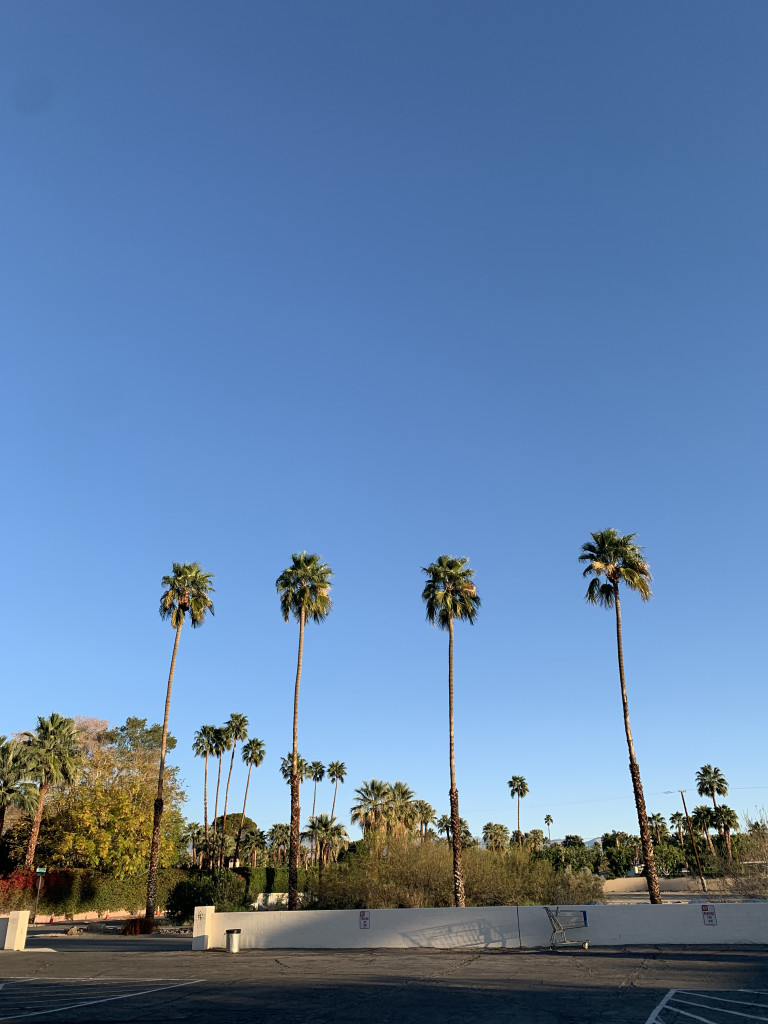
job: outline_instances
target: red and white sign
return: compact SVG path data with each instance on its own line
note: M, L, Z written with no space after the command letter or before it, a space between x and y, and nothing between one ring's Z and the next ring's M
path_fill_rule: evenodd
M359 913L359 927L362 929L370 929L370 911L361 910Z
M715 906L713 905L702 904L703 921L704 925L714 926L717 925Z

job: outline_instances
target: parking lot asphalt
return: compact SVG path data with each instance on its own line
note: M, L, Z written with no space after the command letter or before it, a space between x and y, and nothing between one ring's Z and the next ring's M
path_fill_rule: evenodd
M518 1021L545 1024L670 1024L692 1020L768 1021L768 949L604 949L544 951L482 950L260 951L194 953L188 948L175 948L179 937L72 936L39 941L25 953L0 953L0 1020L47 1022L189 1022L240 1024L258 1022L346 1024L368 1021L390 1024L422 1024L431 1018L445 1024L476 1019L484 1024Z

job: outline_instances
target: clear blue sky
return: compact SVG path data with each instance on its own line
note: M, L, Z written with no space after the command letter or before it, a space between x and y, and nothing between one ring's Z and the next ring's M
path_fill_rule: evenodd
M768 802L765 760L766 606L760 539L765 532L768 6L763 2L387 2L36 2L6 0L0 36L2 418L5 558L2 733L33 727L39 713L161 720L173 631L157 615L161 579L173 562L198 560L216 575L215 618L182 636L170 721L193 820L202 818L202 764L189 751L195 729L243 711L268 753L252 782L248 810L264 829L290 815L278 761L289 750L297 628L282 622L273 583L296 549L318 552L336 571L331 619L307 630L299 744L307 759L346 761L343 813L363 779L402 779L444 814L448 810L447 637L424 622L421 567L443 553L469 556L484 606L475 626L456 628L456 743L461 812L476 834L489 819L515 825L506 779L524 774L531 790L522 807L525 830L554 817L553 835L637 829L624 741L611 614L586 605L577 554L592 530L636 532L654 572L654 600L624 600L625 651L632 721L649 811L673 812L702 763L720 766L732 786L727 802L741 815ZM237 766L231 801L241 801L245 772Z

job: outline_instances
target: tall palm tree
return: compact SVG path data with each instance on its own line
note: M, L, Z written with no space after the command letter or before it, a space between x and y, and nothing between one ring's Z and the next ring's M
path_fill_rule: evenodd
M548 830L548 842L551 842L551 837L550 828L553 823L553 819L551 815L547 814L544 819L544 822Z
M709 796L713 801L714 809L717 810L716 795L726 796L728 792L728 782L720 769L709 764L705 764L701 769L696 772L697 791L700 796Z
M0 837L3 831L7 809L14 806L26 814L33 815L38 805L38 789L28 778L28 754L25 744L7 740L6 736L0 736Z
M311 765L298 753L297 760L297 771L299 786L311 778ZM290 785L292 772L293 760L292 754L290 752L287 756L281 759L281 766L280 771L285 781Z
M74 776L81 762L81 753L76 725L73 719L52 712L49 718L38 717L38 724L34 732L25 732L22 738L25 748L26 771L38 784L37 802L27 848L24 867L30 872L34 865L34 857L46 798L51 786L70 781Z
M426 617L429 622L449 633L448 659L449 719L450 808L452 821L453 872L454 878L454 902L457 907L465 907L465 901L461 851L461 837L458 794L455 776L453 675L454 620L463 620L473 625L481 604L473 579L474 571L468 567L468 558L455 558L442 554L437 561L422 569L427 578L422 594L426 607Z
M298 724L299 692L301 677L305 626L309 620L320 624L328 616L332 608L330 595L332 571L328 565L321 562L319 554L293 553L291 565L282 572L276 581L282 616L287 623L292 615L299 625L299 638L294 692L292 769L290 781L291 791L291 835L289 851L289 885L288 902L290 910L298 910L298 871L301 841L300 830L300 784L298 774Z
M223 727L232 752L225 793L222 826L222 844L220 864L223 864L224 857L223 848L223 838L226 834L226 827L228 798L237 742L246 740L248 736L248 720L245 715L238 713L232 713Z
M620 582L639 595L643 601L648 601L652 595L650 584L652 578L650 568L643 554L643 549L634 543L635 534L621 536L612 528L591 534L592 540L582 545L579 561L586 564L583 577L592 577L587 589L586 601L615 611L618 663L625 733L629 756L629 767L633 787L650 902L660 905L661 897L639 767L635 754L630 724L624 667L621 612L619 588Z
M203 725L195 734L193 742L193 754L197 757L204 757L205 761L204 778L204 824L205 846L205 857L209 856L210 845L209 840L208 806L207 799L208 768L209 758L215 748L215 727L211 725Z
M161 597L159 612L163 620L169 620L176 631L167 686L159 761L157 796L155 800L147 891L146 916L149 922L153 922L157 900L157 882L159 863L159 851L163 798L165 760L168 736L168 723L175 666L182 626L188 614L193 628L198 628L204 623L207 612L213 613L213 605L209 595L214 591L212 584L213 574L204 571L197 562L189 563L173 563L173 574L162 578L161 584L165 589Z
M328 779L334 783L334 795L332 805L331 818L334 819L335 809L335 804L337 796L338 783L344 783L347 773L345 763L340 761L335 761L329 763L328 770Z
M235 850L235 862L237 862L245 818L246 806L252 767L259 767L263 762L265 755L265 744L257 738L252 738L243 745L241 752L242 761L248 766L248 771L244 797L243 810L237 836Z
M520 800L526 796L529 792L529 788L524 777L520 776L513 776L507 783L510 789L510 795L512 798L517 797L517 832L518 844L522 849L522 835L520 827Z
M229 749L229 740L224 727L214 727L214 731L212 743L212 753L218 760L217 781L215 795L212 837L209 865L213 870L216 855L216 845L218 813L218 802L224 753Z

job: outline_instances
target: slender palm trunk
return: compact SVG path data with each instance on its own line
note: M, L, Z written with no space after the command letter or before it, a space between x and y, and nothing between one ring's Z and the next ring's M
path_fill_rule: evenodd
M224 860L224 847L226 832L227 806L228 800L228 795L233 767L236 747L236 739L233 743L231 759L226 788L223 815L221 841L220 866L223 866Z
M159 853L161 822L163 807L164 770L167 742L168 726L173 680L181 630L183 623L183 617L177 626L167 687L161 742L157 796L154 803L154 813L147 892L146 911L146 917L149 921L153 921L157 902L157 886L159 863Z
M223 749L219 754L219 759L217 781L214 809L214 814L212 832L212 846L210 856L210 868L213 869L215 864L216 856L217 818L218 803L223 756Z
M453 854L454 894L454 902L456 907L465 907L465 899L462 864L461 831L458 794L455 779L454 716L453 683L453 649L454 637L453 620L449 618L449 722L450 800L452 842Z
M207 853L209 846L208 810L207 797L208 765L209 754L206 750L205 759L204 784L204 822L205 844L205 852ZM202 864L202 856L201 858L201 866Z
M519 848L522 849L522 836L520 826L520 794L518 791L517 798L517 827Z
M618 660L625 731L629 755L629 767L632 780L643 854L645 874L651 903L658 904L662 903L656 867L639 767L635 755L630 725L624 668L620 601L618 583L613 582L616 617L616 625Z
M248 772L244 798L243 810L237 836L235 850L235 866L237 866L239 851L245 816L248 792L251 773L253 765L252 762L249 762Z
M44 780L40 782L38 804L33 821L24 864L25 870L30 871L33 869L35 852L42 820L45 801L49 787L48 782Z
M299 692L302 666L305 618L305 610L301 608L299 626L300 626L294 699L292 760L290 784L291 794L291 812L289 853L288 910L299 910L298 895L298 873L300 849L300 797L298 773L298 722Z

